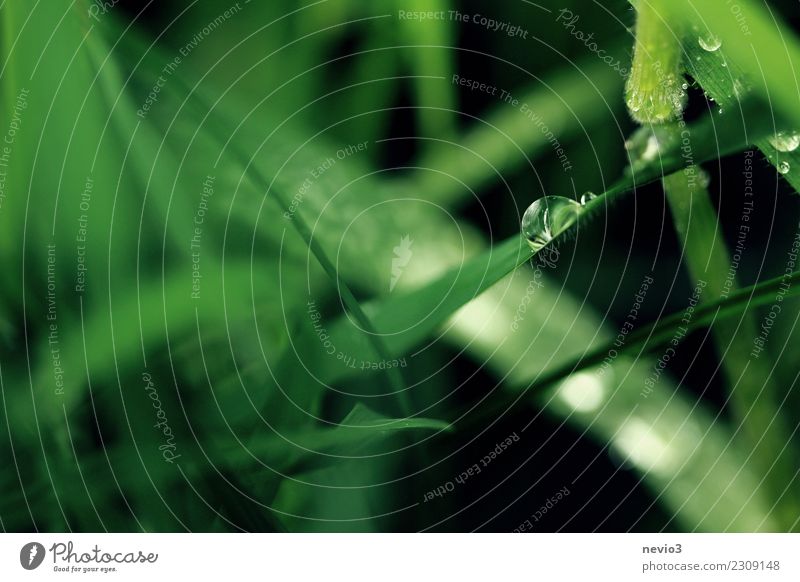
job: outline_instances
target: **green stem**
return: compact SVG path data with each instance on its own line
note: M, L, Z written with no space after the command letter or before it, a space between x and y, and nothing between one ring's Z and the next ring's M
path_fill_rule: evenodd
M800 287L795 286L800 282L800 271L794 271L791 275L777 277L753 286L747 287L733 293L723 299L704 303L695 308L690 331L719 320L741 314L743 311L770 304L775 301L775 297L782 287L789 286L783 300L800 295ZM681 311L631 332L627 337L624 347L617 350L620 355L638 350L644 353L651 353L666 345L681 325L685 313ZM610 342L586 352L583 356L537 378L534 384L538 386L549 386L579 371L599 365L615 346Z
M680 19L674 18L669 8L671 0L643 0L637 3L636 37L631 72L626 87L626 102L632 117L641 124L662 123L680 118L686 102L686 93L684 89L681 62L683 29Z

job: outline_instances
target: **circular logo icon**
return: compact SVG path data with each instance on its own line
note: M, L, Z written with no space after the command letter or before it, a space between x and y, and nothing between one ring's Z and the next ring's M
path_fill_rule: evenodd
M23 568L27 570L32 570L40 566L44 559L46 554L44 546L37 542L30 542L23 546L20 552L20 562Z

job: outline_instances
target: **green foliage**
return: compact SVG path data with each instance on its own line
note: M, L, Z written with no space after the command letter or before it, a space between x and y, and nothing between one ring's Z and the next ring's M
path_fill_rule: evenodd
M778 152L768 138L800 126L794 75L800 52L794 35L757 1L739 0L754 41L741 43L741 26L725 3L638 1L634 40L626 37L631 13L623 1L593 7L567 2L613 61L633 45L633 74L626 80L559 19L558 10L531 5L484 7L531 33L524 41L466 20L400 20L398 10L447 12L457 7L449 1L368 4L338 0L299 7L285 0L232 6L211 2L145 24L114 8L94 19L90 1L51 0L46 7L7 3L1 6L3 130L18 124L0 207L0 254L8 274L0 286L0 432L5 471L0 481L0 522L5 530L74 531L368 531L475 528L474 520L508 530L523 519L501 494L476 518L461 511L475 491L466 487L415 512L423 493L452 478L485 454L484 443L512 432L524 434L508 473L525 476L513 495L523 499L531 481L577 482L575 465L538 467L538 428L522 431L529 417L542 413L562 431L567 455L577 439L616 476L618 464L644 483L642 515L609 528L762 531L797 529L796 440L792 438L793 375L792 326L775 333L764 359L745 362L765 313L779 295L788 313L800 274L786 266L785 249L765 255L761 268L736 274L740 289L722 293L732 256L709 191L688 183L699 165L757 146L794 189L800 188L800 151ZM621 310L595 288L626 300L650 268L664 288L670 267L612 246L637 227L614 218L650 196L662 177L678 243L675 263L709 284L687 325L683 303L665 294L663 312L647 311L619 346ZM517 231L522 210L541 195L578 196L589 188L598 195L583 206L578 223L535 253ZM725 396L722 405L706 394L702 375L682 377L676 366L652 382L659 358L681 328L691 342L711 330L717 358L708 374ZM710 97L707 112L682 121L684 74ZM466 93L452 75L468 74L498 90ZM643 128L624 146L626 102ZM723 48L707 52L695 42L698 34L719 36ZM607 237L612 265L588 255Z

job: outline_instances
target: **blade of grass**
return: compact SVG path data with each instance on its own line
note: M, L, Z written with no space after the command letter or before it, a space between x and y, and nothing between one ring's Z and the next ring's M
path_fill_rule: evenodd
M294 228L308 246L333 283L337 285L343 301L365 332L376 353L385 361L391 360L389 353L383 339L377 332L371 320L364 311L347 283L341 279L336 268L299 212L295 213L291 221ZM262 189L267 197L271 192L286 216L291 214L290 201L285 200L282 192L273 187L273 180L268 179L250 159L234 142L229 142L229 148L245 172L251 174L254 182ZM406 415L411 414L411 404L405 389L405 383L398 367L386 368L386 375L398 399L401 408ZM212 116L214 110L197 91L185 86L188 94L193 96L193 103L205 110L204 118ZM220 143L226 143L225 137L213 117L209 127Z
M743 115L741 102L752 94L749 78L735 61L726 59L727 49L725 45L717 52L709 52L702 49L694 39L690 38L685 45L687 67L688 71L716 103L729 115ZM776 117L768 108L756 113L772 125L772 131L766 136L755 139L752 141L776 169L783 162L788 165L788 172L784 164L781 172L783 176L793 187L796 191L800 191L800 150L788 152L779 152L770 142L767 137L787 128L783 126L780 116Z
M332 464L344 457L350 457L395 433L411 430L451 431L450 425L444 421L428 418L390 418L376 413L359 402L337 426L330 428L313 427L287 433L270 435L266 438L262 435L248 444L247 456L256 455L272 468L295 474L305 472ZM238 455L241 459L241 445L234 443L231 447L222 449L223 456Z
M772 135L783 129L795 132L800 125L800 85L798 81L800 62L800 41L776 16L773 11L750 0L736 4L736 13L729 5L682 0L683 9L675 13L690 21L689 28L695 30L709 29L722 43L718 51L706 51L700 47L696 31L687 35L684 44L688 71L721 108L734 115L741 114L740 102L751 94L757 94L766 106L758 115L773 124ZM780 152L764 136L754 141L772 164L781 168L781 172L796 190L800 190L800 151Z
M450 78L454 69L452 44L453 28L449 21L403 19L398 22L400 32L409 46L404 52L414 76L413 81L418 108L416 112L421 134L446 140L455 134L454 113L456 109L455 95ZM400 9L419 13L434 12L446 13L450 7L450 0L404 0L398 3Z
M703 0L678 0L676 14L683 15L689 26L698 25L712 32L722 43L719 53L744 72L751 89L757 93L794 127L800 127L800 87L797 82L800 71L800 44L797 38L776 16L766 3L752 0L737 0L738 14L733 11L728 3L710 2ZM697 38L687 38L688 44L697 43ZM742 28L741 22L746 22L746 30Z
M520 266L536 255L521 236L513 236L493 248L453 269L424 287L365 306L378 333L385 334L387 351L390 357L398 358L440 328L455 312ZM661 158L639 166L601 195L587 203L581 221L587 220L642 184L660 178L663 172L672 172L686 164L681 149L681 140L665 143ZM726 151L732 152L745 146L744 133L736 118L730 117L722 119L710 116L685 130L686 134L697 147L694 152L699 160L710 159L718 154L716 143L708 137L712 131L730 138L724 142ZM362 333L344 318L330 327L332 341L344 354L375 354L365 340ZM320 348L317 360L322 369L318 374L326 381L342 378L354 372L335 358L326 357ZM576 224L548 244L556 245L575 233ZM409 322L416 322L409 329L405 329Z
M696 397L663 380L644 398L641 394L643 383L652 371L653 362L620 357L613 363L613 376L582 373L572 375L551 392L539 394L537 399L548 410L556 413L579 430L594 436L604 451L622 469L632 468L641 475L643 484L652 494L653 500L631 527L640 528L647 512L655 504L661 504L670 511L670 517L661 527L668 530L675 527L674 522L682 529L693 532L746 532L781 531L771 507L772 497L763 495L759 489L760 474L749 471L741 463L746 453L738 449L730 429ZM602 493L607 484L586 483L588 475L578 474L574 487L593 487ZM589 406L591 400L576 400L576 394L596 389L598 398L596 407ZM606 524L615 518L617 507L607 509Z
M767 357L751 358L752 340L759 335L753 312L743 311L738 320L733 317L715 322L712 329L730 390L730 405L737 423L741 426L742 450L752 455L748 458L759 473L767 476L765 485L772 488L772 497L779 500L779 517L785 520L784 527L791 528L798 509L792 496L781 496L793 479L795 471L791 447L784 449L785 443L791 443L791 433L785 424L780 405L776 400L779 393L772 379L772 365ZM718 220L707 190L696 177L698 168L693 168L693 172L678 172L664 178L663 183L675 226L683 251L683 259L693 281L705 280L704 296L714 299L724 297L726 293L726 281L731 262L727 248L718 226Z
M800 282L800 270L788 276L777 277L739 290L722 299L702 303L695 309L692 321L686 333L707 325L717 320L739 315L745 311L774 302L776 294L784 285L789 287L785 295L786 298L800 295L800 287L795 287L796 282ZM621 354L643 349L648 353L655 351L667 344L681 325L685 313L681 311L638 329L628 334L626 344L617 350ZM581 357L558 368L540 377L536 384L543 387L551 385L576 372L599 365L610 351L615 347L613 343L607 343L589 351Z
M663 504L682 528L692 531L776 531L780 529L770 512L771 499L758 489L759 476L742 464L746 455L738 447L728 426L697 402L697 398L676 386L669 377L663 377L646 399L640 393L652 371L655 360L619 356L607 374L584 370L570 376L556 391L537 391L539 374L613 338L614 334L586 304L571 298L559 284L551 284L548 277L519 270L468 304L446 333L446 340L458 349L466 348L479 366L493 374L504 391L488 390L477 407L472 403L453 416L460 432L483 431L526 403L534 403L574 426L582 435L593 438L605 453L607 447L618 462L630 454L635 435L658 447L634 449L631 462L645 487L653 493L653 503ZM574 475L576 487L588 486L589 476ZM530 300L520 322L520 308L527 296Z

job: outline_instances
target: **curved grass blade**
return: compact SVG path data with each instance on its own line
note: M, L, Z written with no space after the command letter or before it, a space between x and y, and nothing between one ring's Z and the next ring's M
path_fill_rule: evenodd
M732 293L727 298L705 303L696 308L687 333L697 328L705 326L714 321L738 315L748 310L774 302L776 295L782 288L786 288L784 298L800 295L800 287L794 287L795 283L800 282L800 271L795 271L790 275L777 277ZM625 345L616 351L620 354L629 353L642 348L644 353L650 353L667 344L681 325L684 315L682 310L654 323L635 330L628 335ZM599 365L614 346L612 341L590 351L580 358L561 366L555 370L540 377L534 384L538 386L549 386L577 372Z
M781 410L780 396L772 374L773 364L768 357L751 358L752 338L758 337L758 325L753 312L743 311L739 317L722 319L711 327L730 391L730 403L732 411L742 429L739 434L744 442L741 447L749 452L749 462L756 467L756 472L766 475L767 486L771 487L780 507L779 517L797 515L797 510L793 496L781 495L794 477L795 467L788 454L792 449L780 453L792 439ZM684 253L683 259L693 281L705 280L704 297L716 299L724 296L729 269L731 264L729 252L718 226L718 220L707 189L690 176L680 172L663 178L664 187L671 210L676 231L680 239ZM791 529L794 517L785 526ZM734 280L731 288L736 289Z
M438 140L430 145L417 165L426 170L414 173L408 180L408 188L423 193L426 199L452 208L466 202L472 191L477 193L508 172L526 169L533 166L531 159L537 158L551 146L548 135L518 109L504 103L487 115L474 119L473 127L455 143ZM578 62L574 68L566 72L560 70L541 79L531 76L530 80L538 83L535 89L521 92L520 101L548 121L549 127L563 142L583 131L591 131L614 112L596 105L599 97L621 93L623 84L621 76L604 63L592 57ZM609 47L609 54L623 53L621 45ZM530 76L529 72L519 69L520 75Z
M399 357L436 331L459 309L536 255L521 236L513 236L494 248L450 271L426 286L403 295L396 296L365 306L378 333L385 334L387 351L390 357ZM681 139L666 143L660 159L644 165L637 166L604 193L586 204L583 220L604 209L637 187L683 167L685 163ZM696 159L703 160L718 157L719 149L712 135L722 136L720 143L725 144L726 152L732 152L745 147L747 133L743 131L741 120L730 116L723 118L709 116L683 130L696 148L693 152ZM331 329L332 341L346 353L370 353L370 347L360 331L353 327L345 318L337 322ZM317 362L322 368L320 376L328 381L347 376L352 370L321 354ZM575 233L576 224L548 244L558 244ZM416 322L406 331L400 332L409 322Z
M774 109L787 121L795 127L800 127L800 93L798 89L798 74L800 70L800 44L795 34L776 18L775 11L768 9L767 3L750 0L737 0L738 13L734 14L728 3L699 0L679 0L677 14L682 15L690 25L700 23L714 34L721 43L719 61L721 66L723 55L729 65L734 64L745 74L749 87ZM697 38L689 38L689 44L697 44ZM741 25L746 22L746 29Z
M360 451L371 447L394 433L410 430L449 431L453 429L447 422L430 418L390 418L377 413L359 402L336 427L326 428L317 426L271 435L260 434L258 439L250 439L247 454L242 455L241 444L232 444L220 450L226 458L239 458L249 463L251 454L263 460L270 468L293 474L304 472L329 465L345 456L352 456Z
M345 304L365 331L369 341L377 354L385 361L391 359L382 338L345 281L341 280L335 267L298 211L294 215L291 221L295 228L330 278L333 283L338 285ZM229 146L238 162L245 171L249 171L255 183L263 189L266 195L272 192L274 198L285 213L290 214L290 204L277 189L271 187L272 182L263 174L258 166L251 163L246 154L239 149L232 140ZM398 368L386 368L386 374L405 414L410 413L410 405L402 376ZM213 110L196 91L184 86L188 93L197 105L202 105L206 112L205 117L211 117ZM211 123L210 130L222 144L227 142L215 123Z
M689 74L697 81L708 94L727 114L735 116L742 115L741 106L743 100L750 98L751 93L749 78L735 61L728 62L725 58L727 47L723 46L719 52L709 52L704 50L695 42L690 39L685 48ZM800 150L780 152L767 137L786 129L780 118L774 119L772 115L765 115L766 108L761 111L752 113L772 124L772 131L765 136L753 140L753 142L773 166L780 169L782 175L793 187L796 191L800 191ZM770 66L768 62L763 66Z

